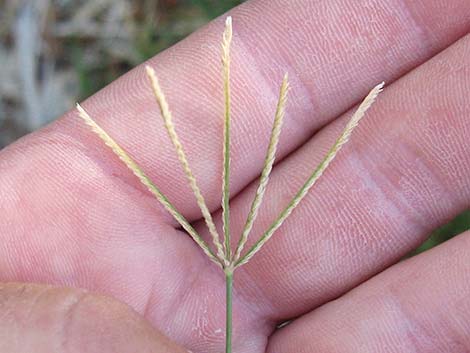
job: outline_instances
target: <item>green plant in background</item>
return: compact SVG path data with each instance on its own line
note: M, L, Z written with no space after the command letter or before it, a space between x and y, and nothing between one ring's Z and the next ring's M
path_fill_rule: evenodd
M434 231L428 239L417 249L409 254L408 254L407 258L413 256L428 250L450 239L455 236L464 232L470 228L470 211L466 210L460 214L450 222L442 226L438 229Z
M192 0L189 2L198 7L204 11L207 17L213 18L226 11L231 8L235 7L243 2L243 0L226 0L222 1L218 0Z
M86 98L111 82L138 64L171 46L211 20L243 2L245 0L190 0L168 1L139 0L133 2L127 16L127 24L131 35L128 39L130 47L126 49L126 55L120 56L108 50L118 38L95 38L76 33L61 39L61 44L64 48L64 55L70 56L70 61L78 77L79 85L79 95L80 99ZM102 12L94 15L104 23L108 20ZM99 60L89 58L91 52L100 51ZM83 50L84 46L88 50Z
M198 28L211 20L245 1L243 0L188 0L176 2L179 4L167 5L164 3L158 5L159 11L151 10L147 11L148 13L143 15L138 29L135 34L135 50L140 60L144 61L179 41ZM155 6L151 1L150 3L154 8Z
M172 5L159 4L157 10L153 1L143 6L146 13L141 15L142 18L138 25L138 29L135 33L135 48L140 60L146 60L182 39L204 24L245 1L243 0L187 0L185 1L179 1ZM154 9L147 9L152 6Z
M363 101L323 160L284 209L265 232L244 254L243 249L247 243L250 231L258 213L272 169L284 117L289 87L287 74L285 75L280 88L279 97L270 139L258 188L255 195L236 249L232 252L231 245L231 236L229 220L229 206L230 156L230 47L232 39L232 20L229 16L226 21L223 36L222 47L223 87L225 106L224 114L223 149L222 201L223 237L219 235L212 217L190 167L183 147L176 132L171 112L153 68L149 66L146 67L147 74L164 122L165 127L174 146L179 160L190 185L209 231L213 244L213 248L205 241L153 182L149 179L138 165L86 112L81 106L77 104L80 117L84 120L127 166L188 233L208 257L225 273L226 285L226 353L232 353L232 298L234 274L237 268L247 263L264 245L298 205L333 160L342 147L349 139L354 129L383 88L383 83L376 86Z

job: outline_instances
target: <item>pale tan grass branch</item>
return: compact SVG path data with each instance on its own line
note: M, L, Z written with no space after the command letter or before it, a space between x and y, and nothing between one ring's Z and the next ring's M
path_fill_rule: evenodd
M183 216L175 208L168 199L154 184L146 175L136 162L99 126L79 104L76 105L79 115L85 122L100 138L119 158L133 173L140 181L156 198L175 219L180 224L211 260L220 266L222 266L222 264L202 238Z
M152 67L146 65L146 71L150 81L152 88L163 118L165 127L172 142L176 150L177 155L197 202L210 233L214 244L217 250L217 256L222 263L227 266L228 262L224 255L223 247L219 239L219 235L217 231L210 212L207 206L203 196L197 184L196 179L191 170L185 153L182 145L175 130L172 116L167 101L158 81L155 71Z
M255 244L250 248L246 254L235 263L235 267L241 266L249 261L262 247L272 236L276 230L277 230L305 196L311 188L321 176L338 153L341 148L349 139L353 131L382 90L385 83L381 83L372 89L371 91L360 105L356 112L355 112L342 133L321 163L314 171L284 210L280 214L272 224Z
M223 75L224 109L223 147L223 158L222 181L222 211L224 240L224 250L226 259L231 260L231 253L230 226L230 211L229 207L230 189L230 121L230 109L231 105L230 94L230 49L232 38L232 20L229 15L226 20L222 43L222 57Z
M280 89L279 97L270 139L264 163L264 166L260 178L259 185L249 211L245 225L243 229L241 237L238 244L234 258L234 262L238 261L242 251L248 239L248 237L258 213L267 186L274 162L282 126L285 114L285 110L286 106L289 87L287 73L286 73L282 82Z

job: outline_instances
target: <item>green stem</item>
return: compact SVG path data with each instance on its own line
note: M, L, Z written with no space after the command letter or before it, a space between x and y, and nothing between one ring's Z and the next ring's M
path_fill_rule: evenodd
M225 353L232 353L232 304L233 282L233 272L229 271L226 274L226 348Z

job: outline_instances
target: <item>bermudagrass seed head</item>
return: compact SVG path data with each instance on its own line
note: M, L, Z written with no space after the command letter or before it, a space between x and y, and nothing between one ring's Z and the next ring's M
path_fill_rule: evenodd
M283 119L285 114L285 109L289 87L287 73L282 83L269 145L259 185L244 229L234 257L231 256L230 241L229 218L230 124L230 46L232 38L232 19L229 15L226 20L222 43L223 85L225 104L224 119L224 156L223 191L224 247L220 242L218 234L209 211L190 168L181 144L175 131L170 110L153 68L146 66L146 71L163 118L165 126L174 146L185 173L210 232L217 251L216 255L192 226L174 207L169 201L144 173L138 164L77 104L77 108L81 117L92 129L134 173L138 177L142 184L146 186L191 236L209 258L225 271L227 287L226 343L226 353L231 352L232 322L232 291L233 271L238 267L246 263L258 252L296 207L326 169L342 147L348 140L352 132L383 88L383 83L375 87L364 100L324 159L307 180L291 201L261 237L242 257L241 252L245 244L263 197L273 165Z
M229 241L225 242L225 250L220 242L218 234L207 206L191 171L182 147L175 130L170 110L153 68L146 65L146 71L151 83L152 89L161 111L165 126L173 143L176 148L178 156L196 198L212 237L213 242L217 250L215 255L205 242L195 230L151 181L133 159L100 127L91 118L78 103L77 108L82 118L92 129L134 173L139 179L156 197L192 237L208 257L220 266L231 271L235 268L248 262L272 236L303 198L328 167L341 148L349 139L353 131L382 90L385 83L378 84L363 101L346 126L343 132L320 164L297 193L292 200L255 244L242 257L241 252L245 244L263 197L272 168L284 116L289 87L287 72L282 83L269 145L258 190L250 212L234 258L230 257ZM224 147L224 174L228 178L229 167L230 117L230 47L233 34L232 27L232 19L229 15L226 20L222 43L223 82L225 102ZM229 215L228 202L229 193L228 186L228 180L224 180L224 208ZM228 215L226 225L228 230ZM229 231L225 235L230 236Z

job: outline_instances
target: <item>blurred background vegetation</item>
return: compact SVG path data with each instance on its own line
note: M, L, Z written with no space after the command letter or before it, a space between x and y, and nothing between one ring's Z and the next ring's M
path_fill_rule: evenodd
M0 149L21 136L36 129L59 116L79 101L100 89L133 67L183 38L210 20L244 1L241 0L28 0L0 0ZM410 255L424 251L470 228L470 212L466 211L451 222L433 233L426 243Z
M0 149L22 135L34 130L59 116L80 100L92 94L135 66L183 38L213 18L240 4L242 0L33 0L0 0L0 107Z

